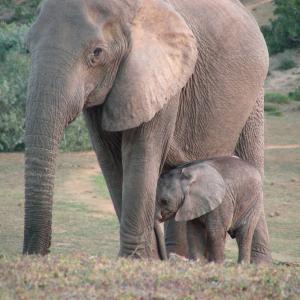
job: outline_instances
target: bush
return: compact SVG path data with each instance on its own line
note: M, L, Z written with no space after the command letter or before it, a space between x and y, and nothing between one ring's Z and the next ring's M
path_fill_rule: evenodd
M5 16L2 20L8 23L11 23L16 22L20 24L27 24L32 23L35 17L37 10L38 5L40 4L41 0L25 0L21 1L9 0L1 0L0 8L1 12L6 12Z
M284 58L280 63L277 69L282 71L291 69L296 67L297 65L292 59L288 58Z
M23 40L29 26L28 25L4 24L0 24L0 112L0 151L15 151L24 149L24 145L23 141L24 131L25 106L27 89L27 80L29 72L29 66L30 60L23 46ZM74 151L85 150L91 149L87 130L81 116L75 121L66 129L61 145L62 150Z
M0 139L0 151L10 151L15 149L20 144L22 144L22 139L24 132L24 116L27 84L26 80L29 70L29 59L25 54L25 52L22 46L24 34L28 29L27 25L19 26L13 24L7 25L3 23L0 27L0 66L1 70L0 75L0 130L1 134Z
M262 26L262 31L266 40L268 47L269 51L271 55L276 53L281 52L286 49L300 47L300 0L274 0L276 7L274 11L275 19L271 21L271 25Z
M266 93L265 96L265 102L267 102L279 104L286 104L290 102L290 100L289 96L278 93Z
M294 92L290 92L289 95L290 98L295 101L300 101L300 87L298 87Z

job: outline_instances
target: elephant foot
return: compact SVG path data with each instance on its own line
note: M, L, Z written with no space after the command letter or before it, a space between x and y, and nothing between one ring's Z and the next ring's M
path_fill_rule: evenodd
M164 258L161 252L160 246L160 242L157 238L157 235L153 229L151 229L143 234L139 237L136 235L122 234L121 237L121 244L119 253L118 257L125 257L135 259L164 259Z
M272 263L272 259L270 250L267 250L263 248L252 248L251 253L251 263L258 264L270 264Z
M265 216L264 211L263 211L261 216L259 220L253 236L251 251L251 263L260 264L268 264L272 263L272 260L271 253L269 245L270 245L269 238L268 230Z
M51 239L51 226L47 227L42 230L38 227L38 224L34 224L32 225L26 225L25 228L24 233L23 250L23 254L26 255L46 255L50 253Z

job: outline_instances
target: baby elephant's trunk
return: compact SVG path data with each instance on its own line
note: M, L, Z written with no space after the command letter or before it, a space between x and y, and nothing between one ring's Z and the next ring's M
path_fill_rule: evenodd
M155 218L154 225L154 229L157 242L158 246L159 255L162 260L167 260L168 258L165 243L164 239L164 235L162 229L161 229L159 221L156 219Z

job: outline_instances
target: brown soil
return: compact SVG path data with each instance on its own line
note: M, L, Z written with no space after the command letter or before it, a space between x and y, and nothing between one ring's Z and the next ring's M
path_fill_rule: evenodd
M73 194L77 202L85 203L93 209L91 215L98 217L106 216L115 214L114 209L112 203L110 199L99 199L99 194L95 192L95 188L93 183L90 179L99 174L99 171L95 168L86 168L74 170L68 179L64 183L61 187L64 190L68 190L72 196Z
M92 180L98 175L102 173L98 166L95 156L94 152L84 152L80 153L61 153L58 165L58 169L64 167L66 157L68 156L68 160L71 160L72 154L76 157L74 161L77 163L69 165L72 170L66 179L67 180L60 181L57 187L58 194L68 191L68 199L76 199L76 201L87 204L92 210L92 215L98 217L106 216L115 214L112 202L109 198L103 198L99 197L99 193L95 187L96 183ZM82 156L82 160L80 159Z
M267 145L265 146L265 150L276 149L298 149L300 148L300 144L292 144L288 145Z

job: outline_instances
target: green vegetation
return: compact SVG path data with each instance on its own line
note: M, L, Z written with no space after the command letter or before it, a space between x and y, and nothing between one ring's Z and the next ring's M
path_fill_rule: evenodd
M300 47L300 0L274 0L276 7L274 11L275 19L271 21L271 25L262 26L262 31L266 40L269 50L271 55L276 53L281 52L286 49L295 48Z
M297 65L294 60L293 60L289 58L284 58L280 63L277 69L283 71L291 69L296 67Z
M0 7L1 14L0 16L0 20L4 21L7 23L12 23L25 24L32 23L37 13L37 9L39 4L40 4L41 0L6 0L1 0Z
M25 102L26 98L27 80L29 69L29 59L25 53L23 46L23 39L25 34L29 27L25 25L18 26L15 24L1 24L0 27L0 89L0 130L1 134L0 139L0 151L4 151L17 150L23 142Z
M30 58L26 53L24 46L24 38L29 27L28 25L18 25L15 23L7 24L3 22L0 26L0 115L0 151L16 151L25 149L23 141L25 122L25 108L27 84L29 69ZM69 126L65 132L61 145L61 149L65 151L91 150L91 146L88 135L87 130L82 117L80 117Z

